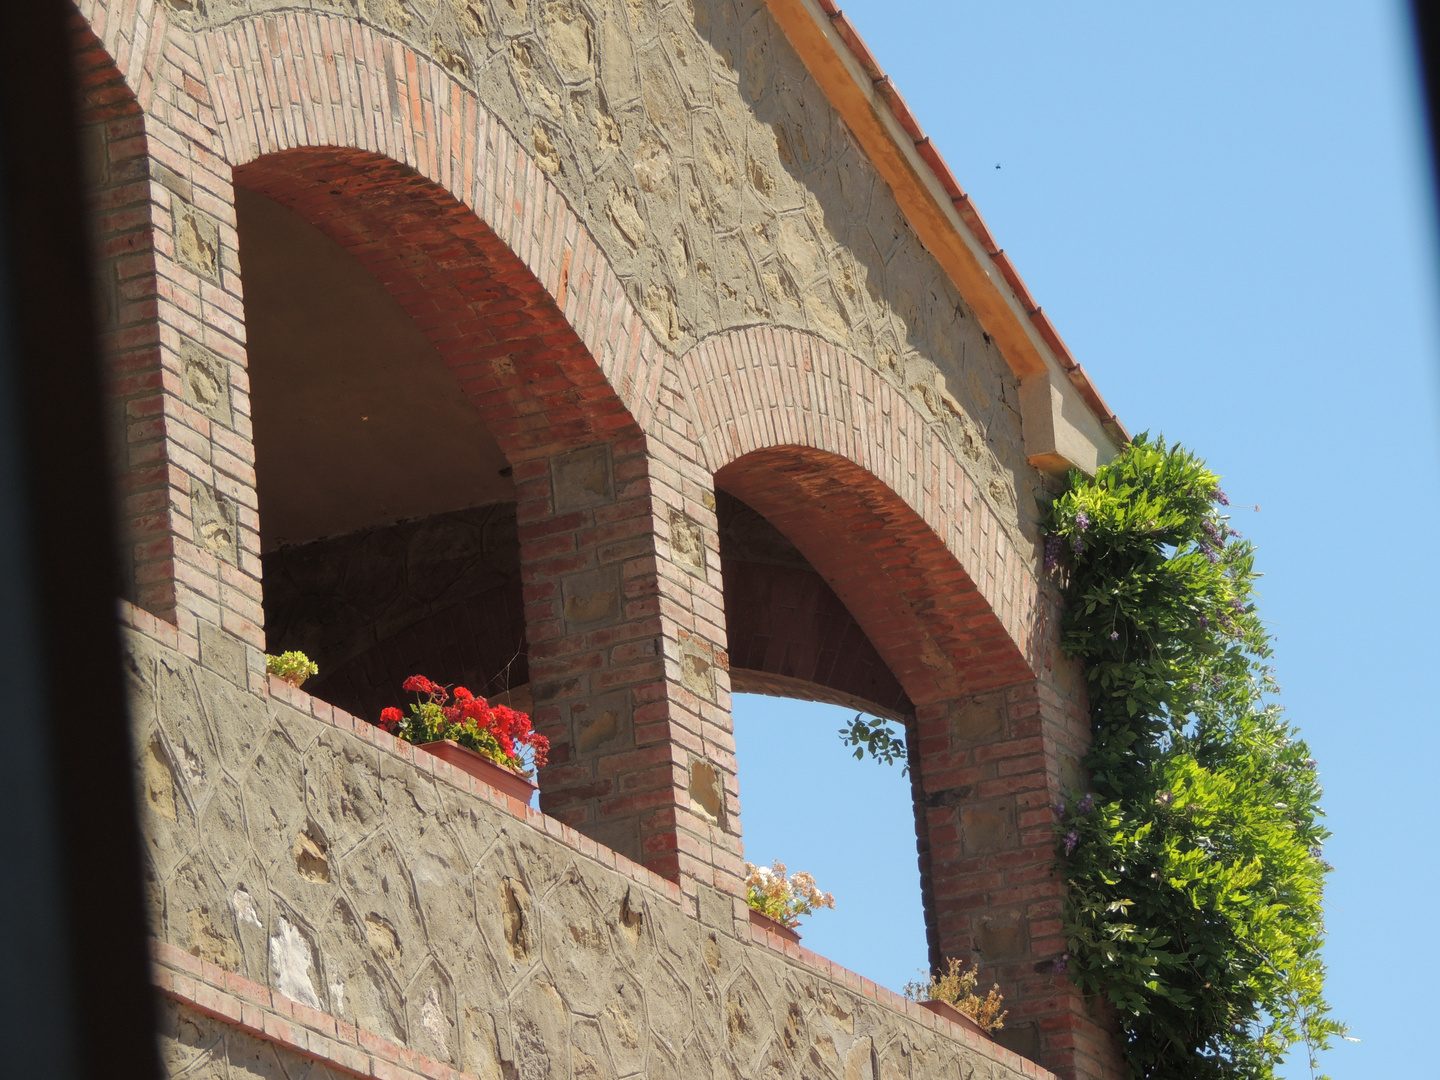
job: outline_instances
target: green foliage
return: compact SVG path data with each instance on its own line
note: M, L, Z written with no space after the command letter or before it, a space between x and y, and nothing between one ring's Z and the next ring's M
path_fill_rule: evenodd
M1057 807L1057 850L1069 891L1064 921L1070 949L1067 974L1084 992L1103 994L1119 1010L1131 1072L1148 1080L1266 1079L1296 1041L1316 1051L1345 1029L1330 1017L1323 995L1322 844L1329 834L1322 826L1315 761L1271 697L1278 690L1264 661L1270 654L1269 638L1255 608L1254 548L1230 528L1217 478L1191 453L1142 436L1091 480L1075 471L1047 516L1047 566L1066 563L1064 650L1086 663L1093 729L1089 792Z
M891 729L891 722L883 719L866 717L858 712L853 720L840 729L839 734L846 745L855 747L854 757L862 760L867 753L881 763L889 765L899 761L905 762L901 775L909 775L909 767L904 736Z
M308 678L319 673L318 665L311 661L305 653L298 651L288 651L277 656L267 654L266 659L267 672L275 675L298 688Z

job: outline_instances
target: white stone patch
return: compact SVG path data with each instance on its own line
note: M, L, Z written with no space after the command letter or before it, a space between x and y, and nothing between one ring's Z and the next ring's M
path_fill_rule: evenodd
M243 889L236 889L231 898L232 906L240 923L251 925L257 928L263 929L251 896Z
M181 775L192 789L199 787L203 781L203 768L201 760L188 744L181 746L176 754L178 769Z
M343 1013L345 989L344 983L336 981L330 984L329 988L332 1002L332 1007L334 1015L339 1016Z
M270 942L272 973L276 990L287 997L316 1009L321 1009L321 1004L315 991L310 975L313 962L310 946L298 929L282 917L279 921L279 932Z
M445 1017L439 1001L437 989L431 986L420 1009L420 1021L425 1030L430 1034L436 1046L443 1051L442 1057L448 1056L449 1050L446 1035Z

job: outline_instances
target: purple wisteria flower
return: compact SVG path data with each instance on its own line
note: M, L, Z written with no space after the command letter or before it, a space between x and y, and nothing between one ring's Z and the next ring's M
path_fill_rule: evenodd
M1217 486L1212 494L1212 500L1223 506L1229 506L1230 502L1225 492Z
M1065 801L1057 801L1052 807L1052 811L1057 821L1062 820L1065 816L1067 808Z
M1090 793L1086 793L1077 805L1077 811L1083 815L1087 815L1093 811L1094 807L1094 796Z
M1077 529L1082 533L1087 530L1091 523L1087 514L1082 510L1076 513L1074 521Z
M1319 765L1315 758L1307 758L1303 763L1305 768L1313 770Z
M1238 614L1244 613L1245 609L1245 605L1244 601L1237 597L1231 599L1230 604L1231 610Z
M1309 850L1310 855L1314 858L1318 859L1322 859L1323 855L1323 848L1317 845L1311 847Z
M1208 630L1209 626L1209 618L1203 613L1198 616L1198 624L1202 630Z
M1074 538L1072 545L1072 550L1074 554L1078 555L1084 552L1084 547L1082 539L1078 536Z
M1118 631L1112 631L1109 636L1109 639L1113 642L1118 641L1120 636Z
M1078 832L1072 829L1065 836L1063 840L1066 856L1072 854L1078 845L1080 840Z
M1067 970L1070 957L1067 951L1054 959L1051 966L1054 974L1064 974Z
M1164 806L1169 806L1173 801L1173 794L1174 793L1167 791L1160 794L1157 798L1157 802Z
M1044 550L1044 565L1046 570L1053 570L1058 564L1061 547L1061 538L1053 535L1046 539Z

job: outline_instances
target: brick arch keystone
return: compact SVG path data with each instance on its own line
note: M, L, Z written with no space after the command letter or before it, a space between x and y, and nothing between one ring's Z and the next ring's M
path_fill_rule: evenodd
M718 484L762 513L787 535L832 585L892 665L916 704L1022 681L1037 672L1045 656L1043 594L1026 552L1015 544L939 434L908 400L858 358L817 337L794 330L757 326L705 339L681 358L695 437Z

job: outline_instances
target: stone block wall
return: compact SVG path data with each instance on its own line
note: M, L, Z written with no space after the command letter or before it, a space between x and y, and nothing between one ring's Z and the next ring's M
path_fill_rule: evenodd
M893 1080L983 1075L994 1080L1045 1076L1035 1065L793 945L753 928L735 898L703 886L692 909L678 886L374 728L277 681L256 678L256 650L226 635L203 630L198 661L181 654L175 629L128 608L126 646L158 987L167 999L160 1034L166 1065L174 1076L244 1075L273 1080L354 1075L499 1080L534 1078L752 1076Z

